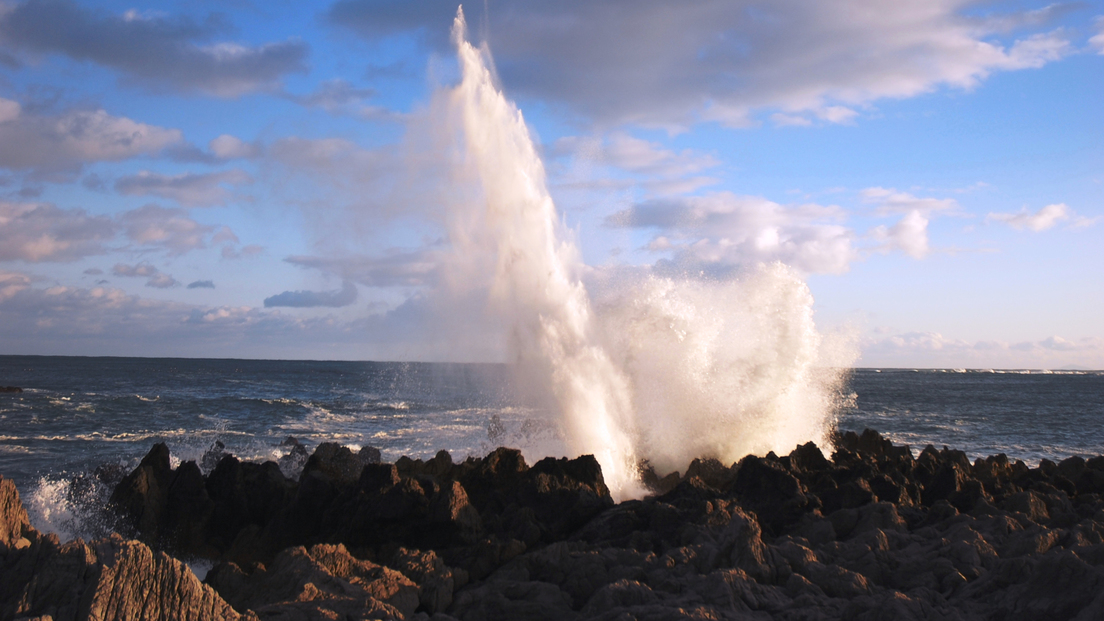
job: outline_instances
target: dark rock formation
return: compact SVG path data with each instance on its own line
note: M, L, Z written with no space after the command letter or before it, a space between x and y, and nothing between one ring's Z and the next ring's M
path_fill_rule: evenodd
M831 459L810 442L785 455L748 456L729 467L708 458L691 462L684 474L659 475L644 466L642 478L657 495L614 505L594 458L544 459L529 467L517 450L500 448L483 458L456 463L445 451L426 461L404 458L392 465L334 444L321 444L304 462L298 481L287 477L276 462L255 465L224 454L207 477L191 461L170 469L167 448L160 444L117 485L111 500L131 534L159 550L217 561L201 589L182 565L139 542L113 537L90 544L57 542L32 531L12 486L0 479L0 619L49 614L55 618L126 618L127 594L148 588L151 602L205 612L214 618L311 619L841 619L1082 620L1104 618L1104 457L1073 458L1032 468L999 455L970 462L961 451L928 447L917 455L869 431L836 435ZM104 601L111 611L91 617L85 601Z
M22 393L23 389L19 387L11 386L0 386L0 393Z
M90 543L79 540L62 544L54 534L43 535L31 528L15 487L11 482L0 477L0 619L38 618L59 621L94 619L111 620L138 619L151 621L227 619L232 621L242 617L208 585L202 584L185 564L136 541L127 541L116 535Z

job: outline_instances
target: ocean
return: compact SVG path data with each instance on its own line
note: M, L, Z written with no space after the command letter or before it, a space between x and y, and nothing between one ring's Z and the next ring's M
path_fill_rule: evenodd
M530 452L558 445L553 412L525 402L512 387L510 370L504 365L466 364L0 356L0 386L20 386L23 393L0 393L0 473L17 484L38 527L78 535L80 528L65 507L69 481L106 463L133 468L155 442L167 442L175 460L199 460L217 442L242 459L278 459L290 450L280 443L292 435L309 448L330 440L353 447L375 446L389 462L403 455L425 459L446 448L456 460L487 453L498 445L518 446ZM928 444L963 449L972 459L998 453L1036 465L1038 460L1104 454L1104 371L1043 371L854 369L847 382L836 424L840 430L876 429L895 442L909 444L916 452ZM740 428L716 432L740 434Z

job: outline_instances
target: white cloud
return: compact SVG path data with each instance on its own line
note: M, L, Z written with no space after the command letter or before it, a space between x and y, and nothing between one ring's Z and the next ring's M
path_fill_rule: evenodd
M696 174L720 164L715 157L688 149L678 152L667 149L658 143L637 138L625 132L614 132L602 137L567 137L557 140L553 149L558 152L571 152L576 156L643 175L669 177Z
M888 228L884 226L875 227L870 233L871 237L882 244L881 250L899 250L916 259L924 258L929 253L929 245L927 229L929 219L924 213L918 210L913 210L906 213L898 223Z
M891 226L880 225L870 230L868 236L880 245L877 249L884 252L898 250L916 259L922 259L930 253L928 226L936 213L959 213L960 208L956 200L921 197L892 188L871 187L861 190L860 196L864 203L877 205L876 214L883 216L903 214L897 223Z
M785 206L760 197L741 196L723 192L704 196L642 203L609 217L606 222L609 226L653 229L657 231L650 247L675 250L675 264L721 270L761 262L780 261L805 272L844 273L856 255L852 244L853 234L849 229L835 222L843 218L842 209L812 204Z
M22 109L21 105L15 101L0 98L0 123L4 123L15 120L20 116Z
M899 191L894 188L872 187L861 190L860 195L864 202L877 204L879 213L883 215L893 213L906 213L914 211L929 213L936 211L944 211L953 212L959 209L958 202L952 199L920 198L906 192Z
M209 151L218 159L224 160L255 157L259 154L260 150L256 145L245 142L233 135L223 134L209 141L208 146Z
M218 14L200 23L181 16L144 15L131 10L119 15L112 15L65 0L43 1L31 0L10 6L0 16L0 44L14 51L32 54L61 54L78 61L89 61L121 71L128 81L138 82L159 89L167 88L184 91L199 91L218 96L234 97L258 90L275 89L284 74L304 71L308 48L302 41L292 40L250 47L226 42L204 45L197 43L226 30L229 25Z
M308 256L292 256L285 259L288 263L302 267L320 270L324 273L338 276L347 281L351 281L370 287L419 287L433 284L437 281L442 262L448 258L437 249L427 248L414 251L393 250L377 257L359 256L320 257Z
M1098 31L1089 41L1090 46L1096 48L1098 54L1104 55L1104 15L1096 18L1095 22Z
M485 332L464 331L454 305L436 314L417 296L392 311L348 321L331 315L301 317L250 306L204 306L140 297L112 287L34 286L38 279L28 274L0 271L0 340L8 352L71 355L286 358L422 360L496 360L501 352ZM485 297L471 304L485 304Z
M128 238L139 244L161 246L167 249L170 254L177 255L193 250L206 247L206 239L215 227L201 224L187 216L187 212L181 209L164 208L153 205L147 205L120 215L118 220Z
M13 297L19 293L28 289L32 286L32 281L30 277L25 274L14 272L0 270L0 303Z
M71 110L55 116L28 114L15 102L0 98L0 167L19 170L33 169L49 172L75 170L85 163L123 160L142 155L151 155L183 140L180 131L145 124L123 117L113 117L103 110Z
M129 265L121 263L115 265L112 269L112 273L117 276L126 277L147 278L146 286L156 288L168 288L180 285L171 275L161 272L151 264L143 262L136 265Z
M554 144L551 151L553 156L567 156L571 159L570 167L554 177L557 185L575 189L599 189L603 191L618 187L638 187L658 196L687 193L717 182L715 178L705 175L705 171L718 166L720 162L712 155L688 149L677 151L667 149L658 143L637 138L625 132L618 131L599 136L571 136L559 139Z
M499 75L512 93L564 103L605 124L635 123L682 127L705 118L738 127L752 123L761 111L781 113L773 122L786 124L798 119L850 122L856 108L881 99L910 97L942 87L971 88L994 72L1042 66L1072 51L1063 30L1039 31L1057 16L1055 11L995 13L966 0L901 0L889 3L872 0L780 0L766 4L749 0L704 0L688 5L646 0L604 0L569 4L516 0L506 11L495 7L485 16L480 5L466 5L470 23L486 23ZM329 20L352 28L375 41L404 31L445 50L445 25L456 10L455 2L432 0L415 4L387 4L369 0L340 0L331 6Z
M253 179L243 171L235 169L227 171L208 173L188 173L171 175L142 171L135 175L121 178L115 182L115 190L125 195L152 195L173 200L181 204L191 206L205 206L224 205L232 198L232 193L228 188L252 183Z
M1030 213L1025 207L1016 213L989 213L986 218L986 222L1002 222L1017 230L1028 229L1032 231L1039 232L1052 228L1060 222L1075 216L1074 211L1064 204L1060 203L1045 206L1035 213ZM1076 222L1077 226L1088 226L1094 222L1080 217Z
M82 257L106 252L105 246L115 235L115 226L111 219L105 216L94 216L80 209L61 209L51 204L39 203L14 203L0 201L0 261L11 261L18 260L28 262L53 261L74 261Z
M325 291L287 291L264 299L264 307L329 307L333 308L347 306L353 304L357 298L357 288L351 281L344 281L341 290Z

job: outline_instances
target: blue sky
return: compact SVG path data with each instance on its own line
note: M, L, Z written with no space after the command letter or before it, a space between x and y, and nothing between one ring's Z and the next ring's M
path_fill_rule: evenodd
M539 143L558 207L592 271L674 269L728 278L762 262L785 262L807 278L820 330L852 333L862 366L1104 368L1104 112L1104 6L1098 3L823 0L551 3L523 0L465 6L472 35L488 43L504 92L517 102ZM494 360L497 349L453 323L427 312L421 301L436 285L448 240L440 199L449 189L449 174L435 158L436 103L458 77L448 32L457 5L441 1L233 2L84 2L0 1L0 353L362 359Z

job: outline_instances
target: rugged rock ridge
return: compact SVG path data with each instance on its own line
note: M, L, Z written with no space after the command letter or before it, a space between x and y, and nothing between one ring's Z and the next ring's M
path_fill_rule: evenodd
M11 481L0 477L0 619L34 618L61 621L93 619L127 619L153 621L226 619L235 620L242 617L209 586L203 584L185 564L136 541L127 541L116 535L88 544L79 540L62 544L54 534L43 535L31 527L17 491Z
M223 455L207 477L192 462L170 469L168 448L157 444L112 495L128 534L159 549L218 560L204 587L179 606L227 606L208 618L315 619L831 619L1104 619L1104 457L1047 462L1034 469L1000 455L969 462L961 451L928 447L917 456L869 431L838 435L831 461L811 442L784 456L747 457L729 467L712 460L695 460L684 475L645 473L657 496L613 505L594 458L546 459L528 467L518 451L504 449L457 464L444 452L425 462L403 458L391 465L333 444L317 447L297 481L286 478L277 463L253 464ZM12 563L34 546L59 558L61 545L30 530L18 500L0 493L0 619L40 613L38 609L13 607L47 566ZM137 559L134 566L188 569L139 542L114 537L91 544L71 543L67 567L107 567L113 558ZM145 580L153 602L169 579ZM116 592L82 578L82 592ZM54 618L129 618L124 616L63 616L60 607ZM8 580L15 566L27 576L31 581ZM114 556L100 549L129 551Z

